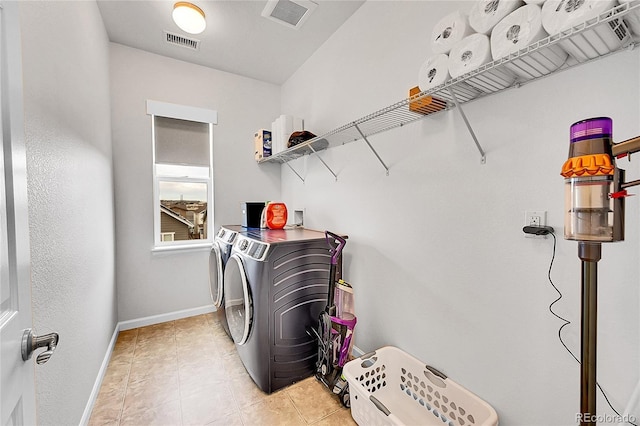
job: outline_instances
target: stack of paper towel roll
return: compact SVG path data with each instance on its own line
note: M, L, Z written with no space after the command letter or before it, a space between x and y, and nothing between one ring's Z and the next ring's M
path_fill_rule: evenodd
M468 14L457 11L446 16L437 23L433 30L431 38L431 46L436 55L427 59L422 65L419 75L419 87L423 91L443 83L451 77L455 78L472 71L492 60L490 39L488 35L496 24L511 12L524 4L521 0L478 0ZM484 92L491 92L503 89L513 83L514 77L510 73L499 70L492 70L490 78L486 76L476 76L467 83Z
M606 24L599 25L592 29L581 33L560 42L561 46L579 62L606 54L621 47L628 41L630 36L626 27L619 18ZM547 0L542 7L542 23L546 31L551 34L556 34L597 17L617 5L617 0L585 0L577 1L555 0Z
M627 25L635 37L636 40L640 40L640 9L638 9L633 12L625 15L624 19ZM629 4L630 6L634 6L640 4L640 0L619 0L620 4Z
M468 16L469 25L475 33L469 34L454 45L449 53L449 74L455 78L472 71L487 63L492 61L491 46L489 35L496 24L513 11L525 3L520 0L477 0L472 7ZM505 88L511 85L515 79L513 75L498 69L493 69L490 74L477 76L467 81L471 85L484 92L494 92Z
M474 31L469 24L467 14L460 11L455 11L441 19L434 27L431 36L430 44L435 55L427 58L420 68L418 77L419 87L421 91L426 91L442 84L451 79L449 68L449 53L455 45L468 36L474 33ZM463 83L459 87L465 100L472 99L478 95L477 91Z
M459 11L456 11L442 18L434 27L431 36L430 44L435 55L427 58L420 68L418 78L418 84L421 91L426 91L439 85L443 84L451 78L448 67L449 52L454 45L467 36L474 32L469 25L467 15Z
M442 18L433 28L430 43L434 55L426 59L419 70L419 89L426 91L444 83L450 79L464 75L491 61L507 57L547 37L592 19L614 7L618 0L582 0L578 1L557 0L477 0L468 13L457 11ZM618 20L613 20L612 25L604 24L557 44L550 45L516 59L512 58L504 67L495 67L486 73L481 73L464 81L483 92L498 91L513 84L516 77L522 81L548 74L566 63L569 52L578 62L605 54L624 45L629 39L628 29ZM640 37L640 13L627 15L629 24L636 20L637 26L635 30ZM639 0L619 0L636 4Z
M494 27L506 16L524 4L522 0L477 0L472 7L469 16L469 22L471 26L476 32L489 35Z
M477 0L469 12L468 19L469 25L474 33L468 35L454 45L449 53L449 73L454 78L475 70L485 64L492 61L491 46L489 35L496 24L513 11L524 4L521 0ZM495 68L489 73L476 76L466 82L485 93L501 90L513 84L515 77L507 71Z
M545 38L549 35L544 29L542 23L542 14L540 6L534 4L530 1L527 5L520 7L508 15L493 28L491 35L491 46L492 56L494 60L508 56L540 40ZM545 75L555 70L564 64L568 55L561 47L555 44L536 51L524 57L514 59L505 66L515 73L522 82L527 80Z
M432 51L437 54L448 54L452 47L454 45L465 37L474 33L474 31L469 24L468 17L466 14L460 11L455 11L441 19L434 27L431 37L431 43Z
M638 9L631 13L626 15L624 19L630 29L633 33L636 40L640 40L640 9ZM620 3L623 4L635 5L640 4L640 0L619 0Z
M483 65L492 61L490 38L486 34L476 33L466 37L452 48L449 58L449 71L452 77L457 77L477 69ZM490 73L482 74L473 77L466 81L470 85L486 93L498 91L508 87L513 84L515 77L507 71L502 70L498 68L492 68Z

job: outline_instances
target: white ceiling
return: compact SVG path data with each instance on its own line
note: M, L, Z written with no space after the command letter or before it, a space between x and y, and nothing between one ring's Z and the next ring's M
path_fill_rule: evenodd
M176 26L171 17L174 1L156 0L98 0L98 4L110 41L169 57L281 85L363 4L364 0L314 0L318 5L305 23L298 29L288 27L261 16L267 0L192 0L206 13L207 27L203 33L196 36L185 33ZM200 47L198 51L168 44L165 40L165 31L200 40Z

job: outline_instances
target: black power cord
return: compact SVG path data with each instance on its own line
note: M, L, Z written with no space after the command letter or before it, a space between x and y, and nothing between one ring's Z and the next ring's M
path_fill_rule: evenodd
M558 339L570 355L581 365L581 362L566 345L562 337L562 329L572 323L570 321L564 318L553 311L553 306L564 297L563 295L553 282L551 277L551 273L556 253L556 244L557 240L554 231L541 233L534 233L537 235L545 235L550 234L553 238L553 247L552 256L548 271L548 280L551 285L558 294L558 298L551 303L548 308L552 315L553 315L564 323L558 328ZM615 412L618 417L622 419L623 417L613 406L609 400L605 392L599 383L595 382L598 388L604 397L610 408ZM628 420L624 422L634 426L639 426L629 420Z

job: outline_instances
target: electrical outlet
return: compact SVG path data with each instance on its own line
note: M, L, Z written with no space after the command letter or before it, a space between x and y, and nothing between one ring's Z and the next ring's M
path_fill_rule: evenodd
M525 211L525 221L524 226L547 226L546 219L547 211ZM525 237L529 238L533 238L536 236L532 234L525 234Z

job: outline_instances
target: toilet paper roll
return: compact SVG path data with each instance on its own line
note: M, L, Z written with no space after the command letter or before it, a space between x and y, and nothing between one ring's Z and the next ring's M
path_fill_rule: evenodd
M427 91L447 82L451 77L448 70L449 58L447 54L438 54L430 57L423 63L420 69L418 78L420 91ZM459 100L464 102L475 98L481 94L478 90L464 82L459 82L448 88L453 90ZM453 99L447 90L440 90L435 96L450 102L454 103Z
M625 15L624 20L627 24L634 35L636 40L640 40L640 9L636 10L636 11L629 13ZM640 4L640 0L619 0L620 4L628 4L633 5Z
M272 136L272 155L276 154L282 151L282 150L279 144L279 129L280 125L279 122L279 118L276 119L276 120L272 122L272 128L271 126Z
M427 58L420 68L418 77L419 87L422 92L442 84L451 78L448 69L448 63L449 57L445 54L438 54Z
M448 63L449 74L454 78L459 77L476 69L492 60L489 36L483 34L477 33L469 36L454 45L450 51ZM497 68L493 68L485 72L469 78L464 82L486 93L498 91L508 87L514 82L515 78L512 74Z
M529 4L519 8L507 16L494 27L491 34L491 45L492 57L495 59L501 58L528 46L532 43L548 36L548 34L542 26L541 9L538 5Z
M455 78L472 71L489 62L492 60L489 36L477 33L466 37L462 40L454 45L449 53L448 66L449 74Z
M549 34L554 35L560 32L593 19L616 6L618 0L582 0L578 1L556 0L547 0L542 7L542 25ZM605 24L598 25L594 29L583 32L560 42L561 46L579 62L606 54L623 46L630 38L627 28L617 19Z
M494 27L491 34L491 52L494 60L508 56L548 36L542 25L542 16L541 8L534 4L529 4L519 8L507 16ZM556 44L529 54L525 57L515 59L506 66L516 74L522 80L527 80L551 73L565 63L568 55L561 47Z
M453 45L474 32L469 24L467 15L460 11L456 11L442 18L434 27L431 37L431 45L433 53L441 53L448 54Z
M522 0L477 0L470 10L469 17L469 24L476 32L488 35L497 23L509 14L524 4Z
M293 133L294 129L293 127L294 117L290 115L281 115L279 118L279 141L278 141L280 149L283 150L287 149L288 141L291 134Z
M596 17L600 14L612 8L616 5L616 0L584 0L578 1L556 0L550 0L545 2L542 8L542 20L544 28L551 34L555 34Z

